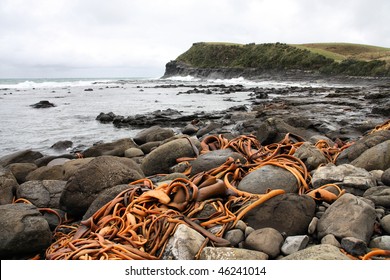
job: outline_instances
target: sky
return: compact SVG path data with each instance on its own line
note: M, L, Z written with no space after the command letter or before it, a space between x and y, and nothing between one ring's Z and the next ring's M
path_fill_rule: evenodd
M390 47L390 1L385 0L213 0L47 0L0 0L0 78L27 78L128 77L160 77L164 74L165 64L190 48L193 43L199 42L272 43L276 42L289 43L346 42Z

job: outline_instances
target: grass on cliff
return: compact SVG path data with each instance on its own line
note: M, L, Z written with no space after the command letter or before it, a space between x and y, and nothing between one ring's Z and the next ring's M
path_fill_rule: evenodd
M210 43L195 43L191 48L176 59L191 66L201 68L219 68L223 67L242 68L257 68L265 71L270 70L282 71L291 70L303 70L314 71L326 74L337 75L368 76L390 76L390 49L372 46L343 43L333 43L313 44L291 45L279 43L265 44L247 44L221 43L214 42Z

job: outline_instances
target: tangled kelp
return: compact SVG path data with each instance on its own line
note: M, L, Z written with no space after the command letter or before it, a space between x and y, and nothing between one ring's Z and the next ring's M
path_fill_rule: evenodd
M129 188L119 194L89 218L78 225L59 225L55 232L55 241L46 251L46 259L152 259L161 259L169 238L175 231L179 224L185 224L199 232L206 238L203 245L222 246L229 246L230 242L222 237L229 230L251 210L274 197L283 194L283 190L278 189L270 190L264 194L254 194L239 190L236 188L241 179L249 173L266 165L278 166L291 172L297 180L300 194L307 194L314 199L332 202L344 193L337 185L326 185L313 191L310 186L311 177L305 165L294 153L303 143L299 137L288 134L280 143L262 146L254 136L240 136L230 141L221 135L206 137L201 144L201 154L218 149L232 149L245 157L246 163L230 158L222 165L206 172L198 173L188 179L178 178L172 181L156 183L153 177L142 179L129 184ZM326 157L329 162L334 162L338 155L346 146L330 146L321 140L316 146ZM361 258L368 259L376 255L387 255L388 251L374 252ZM218 232L212 233L208 229L218 226ZM213 211L203 211L207 208ZM191 172L187 169L186 174Z

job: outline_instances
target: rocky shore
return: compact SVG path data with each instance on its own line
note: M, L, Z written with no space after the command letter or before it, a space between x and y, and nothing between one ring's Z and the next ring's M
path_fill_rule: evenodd
M248 96L249 105L233 107L223 112L182 114L177 108L134 116L118 116L114 113L101 113L96 120L115 126L144 128L135 137L116 140L109 143L100 143L81 151L66 152L62 155L45 155L37 151L26 150L0 157L0 259L7 259L200 259L289 259L294 260L317 259L382 259L390 256L390 164L389 83L372 82L364 86L255 88L233 85L198 86L177 94L227 94L239 91Z

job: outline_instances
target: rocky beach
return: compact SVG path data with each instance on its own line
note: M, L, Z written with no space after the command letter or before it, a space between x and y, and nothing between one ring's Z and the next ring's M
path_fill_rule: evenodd
M133 136L98 143L82 149L73 147L67 140L54 143L57 152L52 154L26 148L0 157L0 259L117 259L216 260L230 259L291 260L317 260L382 259L390 257L390 82L386 79L343 78L325 86L287 86L274 88L239 84L203 84L179 85L166 83L162 86L176 92L177 96L221 96L228 101L235 92L247 95L247 103L220 110L183 113L177 107L126 116L109 110L96 115L96 122L121 129L135 128L138 132Z

